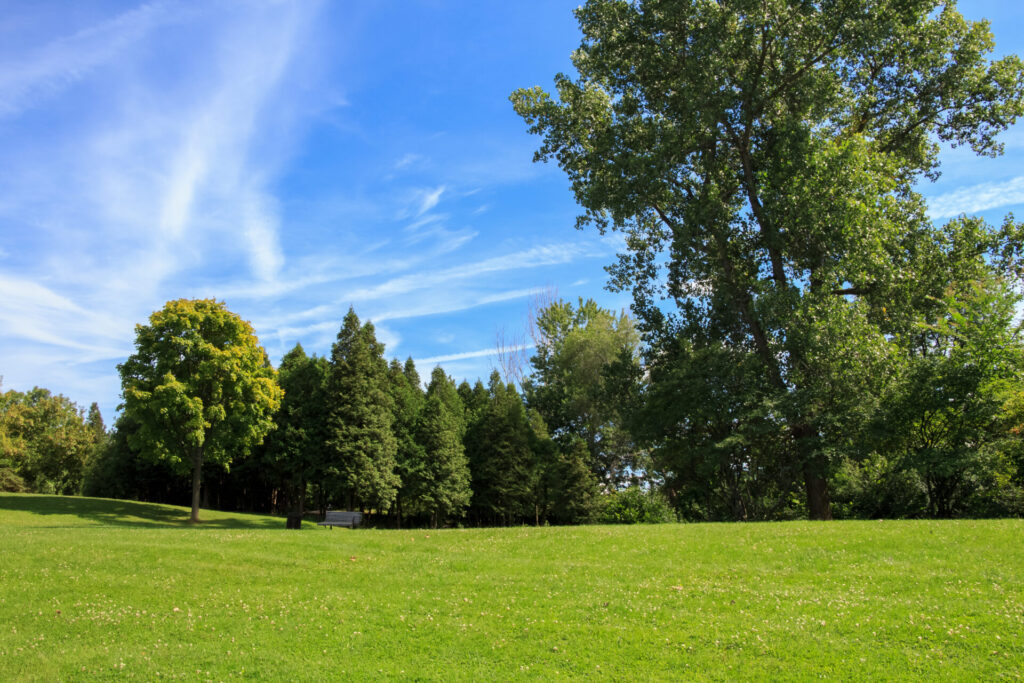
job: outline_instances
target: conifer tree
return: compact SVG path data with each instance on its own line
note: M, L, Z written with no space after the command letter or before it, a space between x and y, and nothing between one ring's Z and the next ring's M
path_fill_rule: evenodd
M372 323L361 324L352 308L346 315L332 350L327 396L329 408L327 443L338 472L339 491L348 507L357 503L374 507L379 513L387 512L394 502L399 483L396 467L397 442L392 431L393 417L392 398L388 389L388 368L383 356L383 345L377 341Z
M411 493L418 507L429 515L432 528L451 517L461 517L469 503L471 493L469 468L462 439L465 429L462 404L453 381L446 376L441 368L437 367L433 371L424 406L416 425L416 439L421 448L418 453L422 459L411 481Z
M409 357L404 366L396 359L392 361L389 367L389 389L393 403L393 432L397 441L396 461L400 484L396 499L397 522L401 527L403 517L406 513L414 480L418 476L416 470L423 462L422 448L417 442L415 436L416 425L425 399L418 373L413 360Z
M506 385L497 372L491 374L486 403L467 433L466 442L472 481L472 516L478 523L499 524L510 524L524 519L531 500L531 466L530 429L522 400L513 385Z
M282 357L278 373L279 383L284 392L281 406L275 417L276 428L268 440L264 458L275 472L277 479L287 487L292 508L303 514L307 486L322 470L327 459L325 444L325 386L329 368L326 358L308 357L300 343Z

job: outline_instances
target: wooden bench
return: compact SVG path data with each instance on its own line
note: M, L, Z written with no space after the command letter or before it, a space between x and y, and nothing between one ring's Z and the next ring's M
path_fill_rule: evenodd
M321 526L328 526L333 530L334 526L354 528L360 524L363 516L361 512L353 511L327 511L324 521L316 523Z

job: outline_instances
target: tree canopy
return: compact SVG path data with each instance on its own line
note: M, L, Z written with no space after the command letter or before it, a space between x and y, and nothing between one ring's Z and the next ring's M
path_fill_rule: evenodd
M951 282L977 278L992 267L1003 275L1017 275L1022 228L1011 221L996 229L971 218L933 226L916 183L937 176L940 144L966 145L982 156L1001 152L997 137L1024 112L1024 65L1016 55L990 61L993 42L986 22L967 22L951 3L938 0L827 0L812 3L789 0L667 1L591 0L576 11L584 39L572 58L579 78L556 75L557 101L539 88L519 90L511 96L516 110L544 140L535 158L555 160L568 175L583 213L578 224L625 232L626 250L611 270L613 287L632 290L639 327L649 345L651 371L680 357L663 351L684 338L701 354L727 354L736 364L754 363L757 370L737 376L730 363L713 361L746 396L735 405L782 436L764 456L801 475L811 518L831 518L828 482L852 432L862 427L880 382L892 373L893 344L912 336L916 322L941 314L934 302ZM678 415L680 427L691 428L697 414Z
M198 523L203 460L229 465L232 459L260 443L273 426L272 416L280 404L282 392L275 380L275 373L250 324L216 300L177 300L168 302L163 309L152 314L147 325L136 325L135 353L118 366L122 382L124 414L138 427L129 438L137 449L193 471L191 520Z

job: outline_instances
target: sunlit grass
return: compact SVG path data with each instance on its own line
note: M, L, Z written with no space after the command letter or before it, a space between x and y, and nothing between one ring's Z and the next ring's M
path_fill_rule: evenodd
M401 679L488 680L605 677L612 679L805 679L890 680L897 678L1020 680L1024 666L1024 529L1023 521L787 523L417 531L320 529L285 531L283 519L203 511L209 522L189 528L185 509L90 499L0 495L0 680L77 678L331 680Z

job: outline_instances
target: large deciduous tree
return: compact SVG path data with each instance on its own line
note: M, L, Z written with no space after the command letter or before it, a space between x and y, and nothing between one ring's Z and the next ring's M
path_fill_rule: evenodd
M828 480L850 434L860 428L879 385L891 371L891 340L931 314L950 281L1017 257L1020 228L1008 221L1000 230L960 220L938 228L932 224L915 183L937 175L939 143L968 146L981 155L1000 153L996 137L1024 111L1024 66L1015 55L989 62L993 42L986 22L966 22L952 3L941 0L720 0L591 0L576 11L584 39L572 58L580 78L557 75L558 102L538 87L515 92L514 107L543 139L537 160L555 159L568 174L585 223L625 233L626 250L612 270L612 287L632 289L639 326L649 344L652 373L680 356L660 352L682 337L702 348L721 349L741 364L755 363L756 371L735 372L716 361L729 375L725 384L741 380L745 408L777 426L784 439L775 451L779 466L800 473L811 518L831 517ZM690 428L691 416L682 414L679 425Z
M82 411L69 398L37 387L27 392L7 391L0 394L0 491L30 491L42 493L76 494L80 491L86 464L95 451L101 435L83 420Z
M578 452L573 441L580 440L587 445L586 462L596 476L611 488L638 471L632 440L624 425L621 382L609 381L613 369L621 363L634 367L638 361L639 338L631 320L624 314L617 315L600 307L592 300L581 300L576 307L571 302L557 301L539 311L535 324L537 341L536 353L530 360L532 371L522 384L527 404L538 411L565 452Z
M261 442L273 426L273 413L278 409L282 393L275 380L275 373L250 324L227 309L222 301L181 299L168 302L163 309L152 314L147 325L136 325L135 353L118 366L122 382L124 414L138 427L129 437L135 449L192 471L192 522L198 522L203 461L229 465L233 459Z

